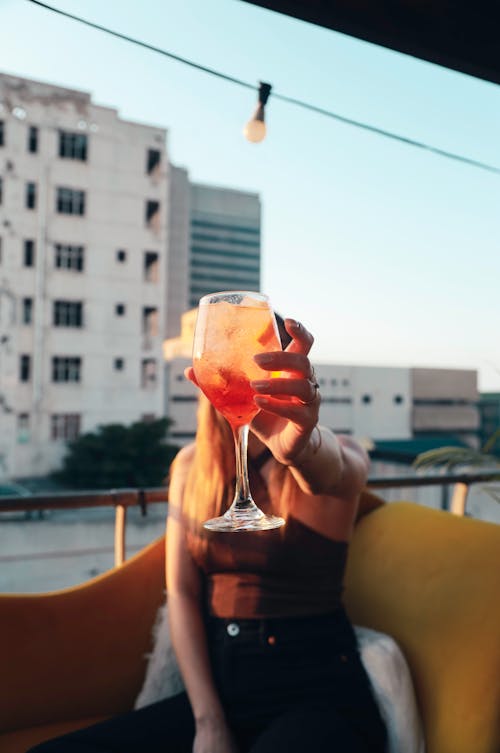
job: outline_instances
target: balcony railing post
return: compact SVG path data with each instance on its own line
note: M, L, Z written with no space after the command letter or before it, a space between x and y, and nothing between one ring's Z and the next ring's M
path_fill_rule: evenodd
M114 554L115 568L123 564L125 560L125 554L126 544L125 539L127 510L126 506L119 504L115 504L115 525L114 548Z
M465 512L469 487L468 483L459 482L454 485L450 508L450 512L456 515L464 516Z

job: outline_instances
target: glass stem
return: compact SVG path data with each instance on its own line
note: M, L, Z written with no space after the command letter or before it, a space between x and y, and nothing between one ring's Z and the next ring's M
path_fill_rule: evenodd
M248 442L249 424L232 428L235 445L236 465L236 480L235 497L233 503L233 507L239 510L246 509L254 504L251 496L248 475Z

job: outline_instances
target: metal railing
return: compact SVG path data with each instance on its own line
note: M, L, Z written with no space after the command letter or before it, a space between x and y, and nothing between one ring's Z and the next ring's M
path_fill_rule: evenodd
M53 510L84 509L104 507L115 507L114 552L114 560L115 566L121 565L125 560L127 508L138 506L146 515L147 505L167 502L167 491L165 487L144 489L114 489L106 491L70 492L56 492L49 494L35 494L31 496L7 496L0 499L0 512L24 512Z
M79 509L105 507L115 507L114 558L116 566L123 564L125 557L126 527L128 508L138 506L145 515L148 505L167 502L167 488L162 487L145 489L120 489L104 491L75 492L43 494L35 494L31 496L10 496L0 498L0 512L22 512L69 509ZM500 479L499 470L485 470L479 472L447 473L383 476L370 477L366 486L372 491L395 488L407 488L429 486L438 486L444 489L453 488L451 499L448 504L448 494L442 496L442 508L456 515L465 515L468 491L471 486L480 483L486 483Z

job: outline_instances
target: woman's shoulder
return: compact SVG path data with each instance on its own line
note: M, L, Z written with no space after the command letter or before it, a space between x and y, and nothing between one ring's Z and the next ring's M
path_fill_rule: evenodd
M194 442L192 442L180 448L175 458L176 462L185 463L187 462L190 463L194 457L195 451L196 446Z
M188 471L194 459L195 451L195 443L190 443L180 449L176 455L172 465L172 475L173 479L177 475L184 476Z

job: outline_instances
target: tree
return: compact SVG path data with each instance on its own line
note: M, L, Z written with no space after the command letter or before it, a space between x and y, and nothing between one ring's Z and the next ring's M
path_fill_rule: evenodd
M167 443L168 430L172 421L166 417L150 422L137 422L128 426L119 424L102 425L95 431L84 434L70 443L61 469L52 474L54 479L74 488L96 489L158 486L163 484L169 467L179 448Z

